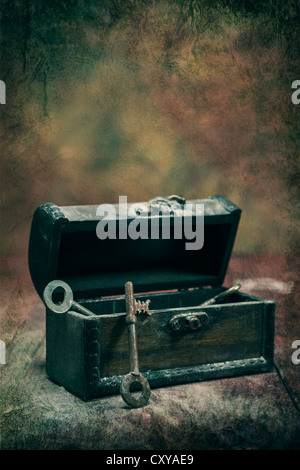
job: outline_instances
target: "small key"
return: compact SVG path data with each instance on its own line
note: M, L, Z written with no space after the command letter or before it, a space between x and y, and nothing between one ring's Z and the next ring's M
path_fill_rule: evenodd
M127 404L135 408L141 407L147 404L149 400L151 392L149 384L146 378L139 372L138 357L136 330L136 312L137 310L135 302L132 282L127 282L125 285L126 311L127 312L126 319L128 327L128 340L130 360L130 373L124 376L123 380L122 380L120 392L123 399ZM142 393L135 397L130 390L130 386L134 383L139 383L142 388Z
M49 283L44 290L43 294L43 298L45 303L50 310L56 313L65 313L71 309L86 316L95 316L92 312L73 300L73 294L72 290L68 284L63 281L59 280L54 280ZM53 300L53 292L58 288L63 289L64 293L64 297L62 302L56 303Z
M202 307L212 305L223 300L225 298L231 295L235 292L239 290L241 288L241 284L237 284L233 286L224 291L212 298L199 305Z

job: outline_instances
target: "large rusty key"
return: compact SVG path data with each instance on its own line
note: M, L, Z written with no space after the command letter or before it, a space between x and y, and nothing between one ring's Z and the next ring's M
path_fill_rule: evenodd
M126 282L125 287L126 311L127 312L126 321L128 328L128 340L130 360L130 373L124 376L123 380L122 380L120 392L123 399L127 404L135 408L141 407L147 404L149 400L151 392L149 384L145 377L139 372L138 357L136 330L136 317L137 307L135 302L132 282ZM142 393L138 393L136 397L130 389L131 385L136 383L142 387Z

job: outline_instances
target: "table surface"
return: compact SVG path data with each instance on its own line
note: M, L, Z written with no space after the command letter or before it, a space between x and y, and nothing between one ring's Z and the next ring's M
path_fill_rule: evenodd
M180 385L153 390L149 406L137 409L130 409L119 395L84 402L48 379L45 370L45 310L32 285L25 258L5 260L1 267L2 303L0 321L0 338L6 344L6 364L0 365L1 381L0 411L1 427L0 449L32 449L135 450L268 449L300 449L300 364L292 363L293 341L300 340L299 303L299 259L290 256L273 254L232 257L224 285L228 286L238 281L242 283L242 290L276 302L275 323L275 363L273 372Z

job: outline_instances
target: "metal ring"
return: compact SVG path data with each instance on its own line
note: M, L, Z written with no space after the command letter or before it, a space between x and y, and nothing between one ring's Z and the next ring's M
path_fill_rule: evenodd
M174 202L174 201L181 205L185 205L186 201L184 197L177 195L172 195L170 196L161 196L155 197L149 200L150 205L154 204L158 204L163 203L169 206L170 207L172 207L172 202Z
M157 205L164 204L170 207L171 207L171 203L169 201L166 197L156 197L149 200L150 206L155 204Z
M125 376L122 381L121 386L120 392L123 399L126 403L132 407L136 408L144 406L148 403L150 396L151 392L149 384L147 380L143 375L131 372ZM135 396L130 390L130 385L136 382L142 385L142 395L138 391L138 396Z
M73 300L73 293L69 285L63 281L59 280L54 280L49 283L44 290L43 294L43 298L45 303L49 309L56 313L65 313L71 308ZM62 288L64 291L64 300L60 303L54 303L52 297L54 291L58 288Z

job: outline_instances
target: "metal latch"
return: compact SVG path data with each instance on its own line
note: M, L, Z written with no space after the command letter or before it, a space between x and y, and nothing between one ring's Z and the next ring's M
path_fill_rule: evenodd
M209 323L209 316L204 312L195 313L187 313L175 315L170 321L171 328L175 331L192 330L198 330L204 326L207 326Z
M192 330L196 331L203 327L205 327L210 323L210 319L209 315L205 312L189 312L175 315L170 321L169 324L173 330L177 332L187 330ZM199 305L200 308L216 304L235 292L239 290L241 286L240 284L237 284L232 287Z

